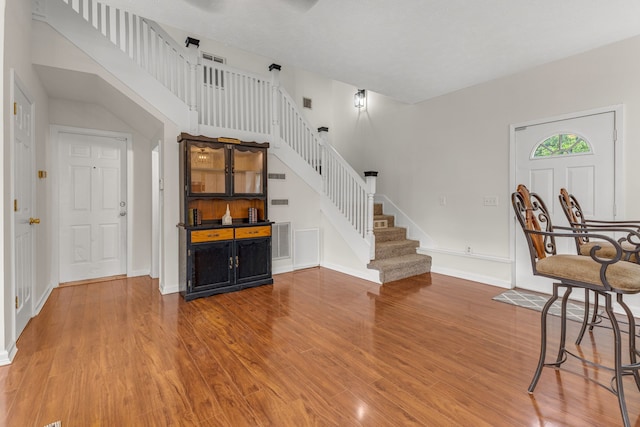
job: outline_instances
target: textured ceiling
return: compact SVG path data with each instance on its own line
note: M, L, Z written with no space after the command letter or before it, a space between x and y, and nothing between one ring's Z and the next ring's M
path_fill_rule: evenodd
M279 63L292 65L337 80L386 95L401 101L414 103L513 73L640 34L640 1L635 0L277 0L102 0L107 4L114 5L151 19L230 46L272 58Z

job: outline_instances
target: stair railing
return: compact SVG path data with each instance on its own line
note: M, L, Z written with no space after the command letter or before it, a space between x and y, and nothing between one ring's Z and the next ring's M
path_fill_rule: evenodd
M220 129L226 129L274 138L275 146L286 144L317 174L321 176L323 193L348 222L360 238L365 240L369 249L368 260L373 258L373 210L369 204L376 186L366 182L320 134L326 127L315 131L301 113L296 103L279 84L279 66L275 64L270 65L271 79L238 70L217 62L193 58L187 49L178 44L156 22L93 0L56 0L62 2L96 29L114 45L189 107L192 112L197 111L199 125ZM34 16L46 19L46 11L34 10Z
M195 94L191 91L195 86L195 63L188 58L188 51L178 44L157 24L153 21L102 3L94 0L60 0L101 33L135 62L175 95L193 109L196 105Z

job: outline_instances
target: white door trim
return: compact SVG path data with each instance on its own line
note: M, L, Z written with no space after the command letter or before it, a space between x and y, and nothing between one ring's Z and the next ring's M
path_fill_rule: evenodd
M559 121L567 120L592 115L613 112L615 127L617 130L617 136L614 146L614 160L615 164L614 169L614 181L615 189L614 193L615 213L615 219L620 218L620 212L625 212L624 199L624 190L625 184L624 180L623 143L623 122L624 104L618 104L616 105L608 106L584 111L564 114L562 115L528 121L510 125L509 132L510 145L509 150L510 166L509 187L507 193L509 196L508 204L509 208L509 227L510 231L509 246L509 250L511 262L511 288L515 287L516 277L515 262L515 246L516 232L522 232L516 228L517 224L512 210L510 196L515 191L516 181L516 129L525 126L530 126Z
M50 136L52 151L51 156L48 156L48 167L52 172L51 186L52 190L52 199L54 206L52 210L51 244L52 264L52 276L56 287L60 282L60 260L59 256L60 232L60 218L59 165L59 159L60 133L67 133L114 138L126 139L126 149L127 153L126 162L127 210L127 221L126 244L127 249L126 260L126 268L127 276L132 276L132 266L133 242L132 238L134 207L132 202L133 188L133 162L132 135L128 133L57 125L50 125Z
M29 103L31 110L31 123L30 123L32 139L32 155L31 159L32 171L35 171L35 103L34 98L26 86L17 75L15 69L10 68L10 117L11 115L9 131L10 131L9 156L11 160L9 174L10 180L9 187L11 190L10 200L15 199L15 153L14 149L15 129L15 125L13 117L13 107L16 97L15 89L18 88L25 96ZM16 299L16 252L15 241L16 233L15 216L11 210L10 221L10 239L11 291L11 307L14 307L13 301ZM36 262L35 257L35 233L32 233L31 239L32 241L32 257L33 262L31 266L31 294L29 311L31 316L33 316L35 307L34 306L35 297L34 293L35 267ZM12 315L11 316L12 324L10 329L12 334L10 343L13 347L17 339L16 326L17 328L16 315L16 309L11 309ZM35 179L33 178L30 192L32 212L35 217L37 212L35 201Z

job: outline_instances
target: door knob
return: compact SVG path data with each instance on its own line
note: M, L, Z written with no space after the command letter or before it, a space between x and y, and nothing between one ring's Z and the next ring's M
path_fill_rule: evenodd
M30 225L35 224L40 224L40 219L38 218L32 218L32 216L29 220L29 223Z

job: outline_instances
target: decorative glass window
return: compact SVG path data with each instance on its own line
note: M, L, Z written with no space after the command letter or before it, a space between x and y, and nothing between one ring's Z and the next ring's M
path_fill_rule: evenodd
M580 136L575 134L556 134L542 141L535 149L532 158L544 158L557 156L574 155L584 154L593 152L592 151L590 144Z

